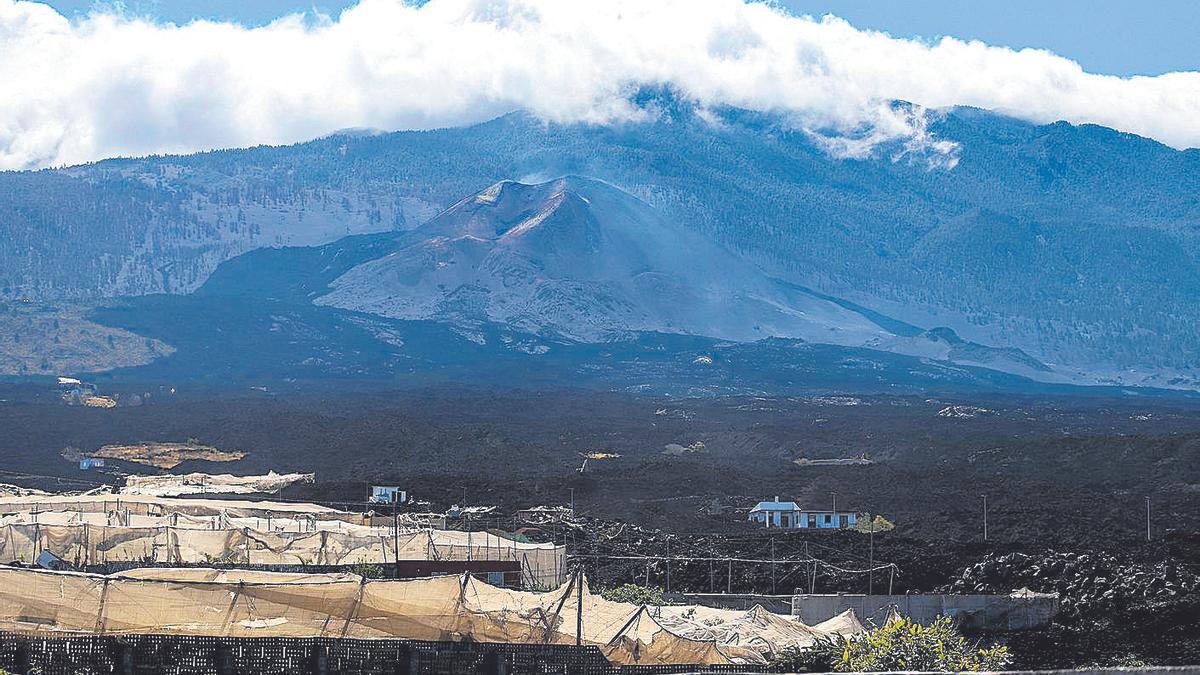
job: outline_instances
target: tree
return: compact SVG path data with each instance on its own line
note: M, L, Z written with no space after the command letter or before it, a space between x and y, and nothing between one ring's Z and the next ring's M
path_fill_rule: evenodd
M853 638L837 637L821 640L809 647L782 650L772 661L772 665L783 670L808 671L832 670L839 672L887 671L920 671L949 672L1002 670L1012 660L1006 646L984 647L963 637L949 617L940 616L928 627L903 617L893 619L885 625Z
M896 525L879 515L875 515L873 520L869 518L863 518L857 519L855 525L849 529L862 533L871 533L872 531L877 534L889 531L894 529Z

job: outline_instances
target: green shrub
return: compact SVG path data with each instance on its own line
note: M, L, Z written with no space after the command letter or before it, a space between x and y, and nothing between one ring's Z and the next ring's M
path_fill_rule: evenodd
M661 588L632 584L625 584L620 586L601 591L601 597L611 601L642 605L660 606L671 604L663 596L663 592Z
M877 514L873 520L866 518L859 518L851 529L861 533L869 533L873 531L876 534L889 531L894 529L896 525Z
M942 616L927 627L903 617L853 639L837 638L821 640L811 647L784 650L777 654L771 665L783 670L853 672L860 671L924 671L947 672L1002 670L1011 660L1007 647L1001 646L982 647L962 636L950 618Z
M383 565L375 563L360 562L350 566L348 571L352 573L367 579L380 579L389 576Z

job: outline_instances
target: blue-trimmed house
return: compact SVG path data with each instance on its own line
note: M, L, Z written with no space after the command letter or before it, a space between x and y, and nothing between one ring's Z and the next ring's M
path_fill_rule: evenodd
M777 495L773 500L760 502L749 512L749 520L762 524L769 528L800 529L846 529L854 526L857 520L857 514L853 512L805 509L793 501L781 501Z

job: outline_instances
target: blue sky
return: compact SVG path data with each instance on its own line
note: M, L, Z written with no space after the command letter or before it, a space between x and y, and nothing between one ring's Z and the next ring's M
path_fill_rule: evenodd
M997 46L1044 48L1079 62L1089 72L1119 75L1152 75L1181 70L1200 70L1200 1L1192 0L976 0L785 0L781 3L796 12L817 15L833 13L862 28L886 31L896 36L934 38L945 35L980 40ZM282 14L315 8L333 14L354 3L346 0L318 0L309 3L296 0L124 0L127 10L182 24L194 18L234 20L250 25L265 23ZM49 4L68 16L89 10L95 0L52 0Z

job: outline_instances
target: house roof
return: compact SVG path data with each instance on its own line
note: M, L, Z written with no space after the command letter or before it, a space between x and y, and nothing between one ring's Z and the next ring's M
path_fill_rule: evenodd
M793 501L764 501L758 503L750 512L773 511L798 511L802 509Z

